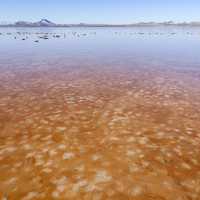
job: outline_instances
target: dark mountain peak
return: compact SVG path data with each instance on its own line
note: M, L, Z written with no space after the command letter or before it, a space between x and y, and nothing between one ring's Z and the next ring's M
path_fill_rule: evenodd
M40 26L51 26L56 24L46 19L41 19L39 22L33 23Z
M36 22L32 23L34 22L19 21L14 24L17 26L55 26L56 24L46 19L41 19L40 21Z
M41 19L40 22L42 22L53 23L47 19L43 18L45 19Z

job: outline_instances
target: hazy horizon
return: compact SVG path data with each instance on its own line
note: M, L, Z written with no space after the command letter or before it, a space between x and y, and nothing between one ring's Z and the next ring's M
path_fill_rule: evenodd
M159 22L168 21L183 22L200 21L200 14L198 9L200 6L200 2L196 0L187 1L185 0L176 0L174 1L170 0L166 2L162 2L158 0L154 0L146 1L148 0L134 1L128 0L124 1L120 0L118 1L110 0L108 1L104 0L100 2L95 2L91 0L82 1L78 0L73 1L71 0L67 1L59 0L55 2L51 0L40 1L38 0L33 1L33 0L28 1L22 0L17 1L13 0L9 0L1 3L0 12L0 22L12 22L24 20L25 21L30 21L34 22L44 18L48 19L56 23L83 23L126 24L140 22L147 22L152 21ZM187 16L184 14L187 13Z

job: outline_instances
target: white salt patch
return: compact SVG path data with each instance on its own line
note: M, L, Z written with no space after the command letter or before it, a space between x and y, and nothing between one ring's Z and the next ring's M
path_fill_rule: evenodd
M180 156L184 155L183 154L179 148L175 148L174 151Z
M52 194L52 197L58 199L60 197L60 193L58 191L54 191Z
M57 127L56 130L59 130L57 131L62 132L66 130L66 127Z
M21 166L22 166L22 162L19 162L14 165L16 168L17 168Z
M195 159L191 159L191 160L194 165L198 165L200 163Z
M132 156L136 155L136 152L132 150L128 150L126 153L127 156Z
M50 160L43 166L48 167L53 165L53 160Z
M46 173L51 173L52 171L52 169L48 168L44 168L42 171Z
M135 173L133 172L138 172L140 168L139 167L137 164L133 163L132 162L131 166L129 166L130 173L131 172Z
M11 178L5 182L8 186L9 185L15 183L17 179L16 177L13 177Z
M74 153L71 152L67 152L63 154L63 159L65 160L72 159L74 157Z
M56 185L62 185L66 184L68 180L67 177L63 176L59 179L56 179L52 182Z
M2 149L1 151L0 149L0 155L4 154L5 150L6 149Z
M12 152L16 151L16 147L8 147L4 150L10 153L14 153Z
M85 153L86 151L87 150L83 147L79 147L80 154L81 153Z
M47 146L53 144L53 141L51 140L47 140L49 141L45 141L45 143Z
M142 187L138 186L136 186L132 189L131 193L133 196L137 196L141 195L143 191Z
M97 186L94 184L96 183L90 182L88 186L87 184L86 191L87 192L92 192L97 189Z
M107 182L111 180L113 178L109 175L108 175L107 171L103 170L101 171L97 171L96 173L94 182L96 183Z
M158 131L157 136L162 138L163 137L166 135L164 132L159 132Z
M75 192L79 192L80 188L85 186L89 183L85 180L82 180L73 185L72 191L73 190Z
M141 132L137 132L136 131L135 135L139 136L143 134Z
M32 148L32 146L28 144L24 144L26 145L23 145L23 149L26 150L31 150Z
M185 169L190 170L191 168L191 166L190 165L186 163L182 163L181 166Z
M126 140L129 142L135 142L136 140L136 138L132 137L131 137Z
M140 158L144 158L146 156L144 154L140 154L139 157Z
M102 157L99 155L93 155L92 158L93 161L96 161L100 159Z
M80 172L82 172L86 169L85 168L84 164L80 164L82 165L77 166L75 169Z
M148 138L144 137L141 137L139 140L139 144L144 145L148 142Z
M58 149L64 150L65 148L66 150L66 145L62 144L61 143L58 147Z
M57 189L60 193L64 192L65 188L65 185L59 185L58 184Z
M149 166L151 164L147 161L142 161L142 166L145 168Z
M57 151L53 150L50 150L49 153L50 156L53 156L57 154Z
M23 198L21 199L23 200L27 200L36 199L37 195L38 197L38 192L30 192Z
M34 152L29 152L26 156L26 158L34 157L36 153Z
M38 134L36 135L35 135L31 138L34 140L36 140L40 138L42 136Z
M47 141L52 139L52 135L48 135L48 136L42 138L43 141L46 141L47 139Z
M165 181L162 183L167 189L172 190L173 188L173 184L172 186L171 182L167 181Z
M194 189L195 185L196 184L194 180L191 180L190 179L183 181L181 184L181 185L190 189Z
M45 153L49 151L49 148L45 148L41 150L43 151L41 152Z
M45 162L43 161L45 160L37 159L35 165L35 166L39 166L44 165Z
M117 137L113 137L115 136L111 137L110 136L110 140L117 141L120 139Z

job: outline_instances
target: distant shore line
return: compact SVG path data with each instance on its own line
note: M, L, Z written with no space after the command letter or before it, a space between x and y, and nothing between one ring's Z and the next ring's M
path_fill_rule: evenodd
M179 23L171 21L163 22L140 22L125 24L114 24L96 23L81 23L75 24L71 23L65 24L55 23L46 19L41 19L41 20L37 22L19 21L18 21L14 23L0 23L0 27L150 27L165 26L169 27L174 26L182 26L200 27L200 23L199 21L187 22L179 22Z
M179 23L171 21L159 22L140 22L125 24L114 24L96 23L80 23L76 24L70 23L67 24L55 23L47 19L41 19L41 20L36 22L22 21L18 21L14 23L0 23L0 27L148 27L167 26L190 26L194 27L195 26L200 27L200 21L186 22L179 22Z
M80 27L95 27L93 28L102 27L120 27L200 27L200 24L195 24L197 25L191 24L172 24L168 25L164 24L142 24L126 25L92 25L88 24L82 25L76 24L74 25L59 25L43 26L26 25L0 25L0 27L21 28L44 28L42 27L49 28L63 28Z

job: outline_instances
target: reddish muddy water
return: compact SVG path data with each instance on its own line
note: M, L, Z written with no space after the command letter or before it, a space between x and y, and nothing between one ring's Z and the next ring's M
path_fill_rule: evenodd
M48 200L53 199L82 200L200 200L200 75L198 54L200 49L200 38L196 29L191 36L179 29L177 35L169 35L172 31L161 31L165 36L148 36L151 30L147 29L144 36L134 36L135 30L107 30L84 30L80 29L76 32L85 32L92 35L74 39L68 30L66 38L56 39L51 39L34 44L33 41L12 40L10 35L2 34L0 40L4 46L0 48L1 55L0 60L0 199L5 200ZM15 35L15 30L9 30ZM153 44L157 44L157 50Z

